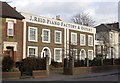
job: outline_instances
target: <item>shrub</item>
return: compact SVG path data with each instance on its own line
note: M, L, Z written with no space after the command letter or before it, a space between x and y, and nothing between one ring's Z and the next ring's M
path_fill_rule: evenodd
M32 75L32 71L35 70L45 70L46 68L46 59L45 58L43 59L32 57L28 57L26 58L21 61L16 63L17 65L17 66L22 73L23 75L23 73L27 75L31 75L30 76Z
M119 59L115 59L114 62L115 65L120 65L120 57Z
M76 62L74 62L74 67L80 67L85 66L85 60L79 60Z
M23 60L23 64L25 69L28 70L26 69L31 70L42 70L46 69L46 63L45 59L36 58L32 57L28 57L24 59Z
M9 56L5 56L4 58L3 56L2 65L2 71L7 72L11 71L12 67L13 69L14 63L13 59Z
M92 66L101 66L102 65L101 62L101 58L99 57L97 57L93 59Z
M63 67L63 64L61 62L57 62L53 60L51 61L51 65L57 68L62 67Z
M103 61L104 65L111 65L111 59L104 59Z

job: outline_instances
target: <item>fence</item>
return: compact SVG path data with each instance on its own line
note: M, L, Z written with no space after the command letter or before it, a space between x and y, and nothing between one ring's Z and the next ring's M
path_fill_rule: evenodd
M90 73L97 72L101 72L110 70L115 69L116 69L120 68L120 65L106 65L98 66L100 65L96 66L88 66L90 67L84 66L78 66L76 67L74 63L75 63L73 58L69 59L68 61L68 59L64 59L64 69L63 67L64 74L69 75L82 74ZM117 61L118 63L118 60Z

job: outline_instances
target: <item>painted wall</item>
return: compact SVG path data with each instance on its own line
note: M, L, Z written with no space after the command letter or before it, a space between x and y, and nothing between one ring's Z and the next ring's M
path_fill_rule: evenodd
M0 18L0 57L2 54L2 18Z

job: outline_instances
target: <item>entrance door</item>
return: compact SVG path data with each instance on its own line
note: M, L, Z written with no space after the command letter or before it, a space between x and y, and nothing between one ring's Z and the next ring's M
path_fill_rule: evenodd
M113 58L113 50L114 50L112 46L110 51L111 55L110 53L111 56L109 57Z
M86 51L83 49L81 49L80 54L80 60L85 60L86 56Z
M51 63L51 52L49 48L48 47L44 47L42 50L41 54L41 58L45 58L47 55L49 58L49 66Z
M8 54L14 61L14 52L13 47L6 47L7 49Z

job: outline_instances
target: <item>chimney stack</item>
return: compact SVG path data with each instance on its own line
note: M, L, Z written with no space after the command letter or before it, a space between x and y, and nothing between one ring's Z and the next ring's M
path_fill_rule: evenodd
M16 10L16 7L13 7L14 10Z
M61 22L60 15L57 15L56 18L56 20L60 20Z

